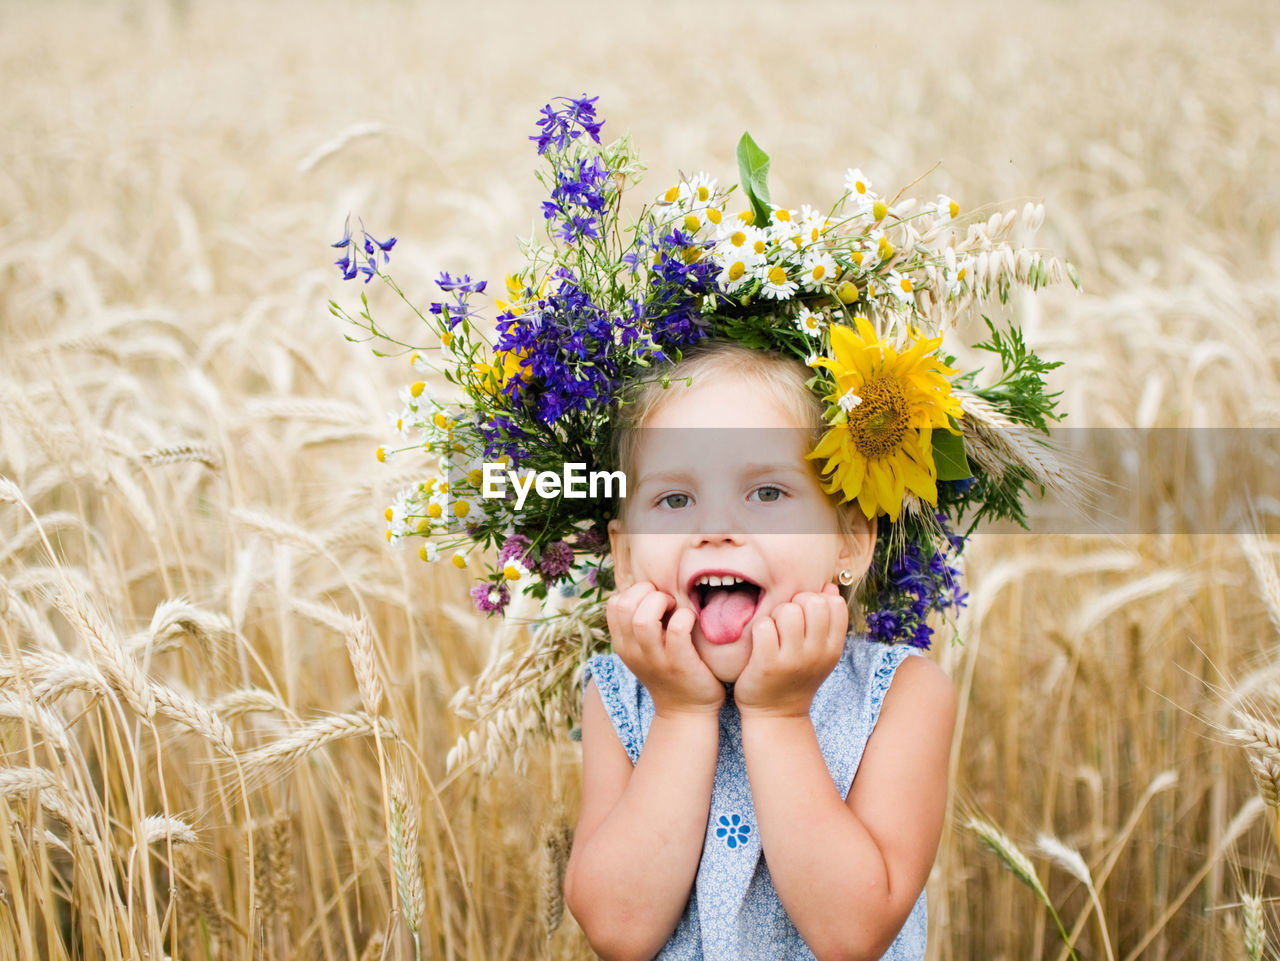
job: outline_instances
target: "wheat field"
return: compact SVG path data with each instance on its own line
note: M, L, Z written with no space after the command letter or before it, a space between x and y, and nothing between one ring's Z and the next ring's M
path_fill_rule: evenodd
M35 959L531 959L593 956L559 899L559 876L576 807L579 753L565 717L534 718L500 701L460 712L450 702L500 656L527 649L528 631L483 620L469 610L466 573L386 548L380 516L415 464L374 460L408 367L346 340L326 301L357 298L329 261L348 212L379 234L399 235L392 273L420 304L441 269L501 279L538 215L530 134L539 107L555 95L599 94L606 135L631 130L656 194L683 172L737 179L732 149L745 128L773 154L773 196L793 204L837 195L846 167L859 166L884 188L914 181L986 212L1041 200L1049 211L1036 243L1078 266L1083 283L1010 304L1038 352L1065 365L1053 375L1073 428L1167 428L1162 443L1094 459L1105 480L1132 491L1143 521L1055 533L980 533L966 553L971 595L958 632L933 652L962 693L948 822L930 887L931 959L1255 959L1279 957L1277 842L1280 813L1280 444L1280 14L1267 2L1005 3L858 5L834 2L575 4L72 2L0 5L0 337L0 956ZM1196 444L1216 428L1249 428L1228 458ZM387 326L412 338L413 319L371 286Z

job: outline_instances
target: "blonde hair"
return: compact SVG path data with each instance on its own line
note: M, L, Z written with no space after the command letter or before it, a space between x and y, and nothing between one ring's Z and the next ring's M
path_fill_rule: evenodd
M686 351L680 361L660 369L651 377L639 382L618 404L613 419L613 463L627 473L634 466L639 429L645 424L681 386L691 386L711 374L727 371L771 389L788 412L812 433L812 442L816 443L824 428L822 402L807 386L808 370L801 362L770 351L753 349L733 341L705 340Z
M630 476L634 467L642 426L681 388L693 385L713 374L727 372L752 381L774 392L774 396L794 418L810 432L809 447L815 445L826 429L823 401L807 386L811 373L801 361L770 351L750 348L734 341L706 340L687 350L679 361L655 372L653 376L641 381L620 400L613 417L611 446L612 464ZM836 514L838 531L842 536L854 533L853 508L829 495ZM857 608L855 599L860 583L840 588L853 613ZM614 514L621 514L623 505L616 504Z

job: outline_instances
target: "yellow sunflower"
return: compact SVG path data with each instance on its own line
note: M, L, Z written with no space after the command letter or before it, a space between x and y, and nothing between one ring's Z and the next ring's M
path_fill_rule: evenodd
M962 416L959 400L952 395L948 378L956 373L935 356L942 338L918 339L901 353L887 340L881 340L868 320L856 317L857 332L843 325L832 325L830 332L833 358L821 357L811 363L831 370L837 389L824 399L841 409L834 424L823 436L809 457L826 461L820 470L828 493L840 492L846 501L856 500L869 519L884 511L892 521L898 519L906 490L933 504L937 502L936 473L932 448L932 428L950 428L948 417Z

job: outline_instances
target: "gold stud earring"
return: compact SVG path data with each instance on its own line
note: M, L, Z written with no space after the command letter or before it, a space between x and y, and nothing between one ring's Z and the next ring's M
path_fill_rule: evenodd
M838 575L838 580L841 585L846 587L852 585L856 579L856 576L854 572L848 569L842 569Z

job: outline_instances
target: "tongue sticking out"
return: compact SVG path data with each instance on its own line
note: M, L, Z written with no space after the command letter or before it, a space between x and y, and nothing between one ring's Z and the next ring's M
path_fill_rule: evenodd
M711 644L726 644L737 640L755 611L758 591L749 587L733 588L714 588L709 591L699 613L699 622L704 636Z

